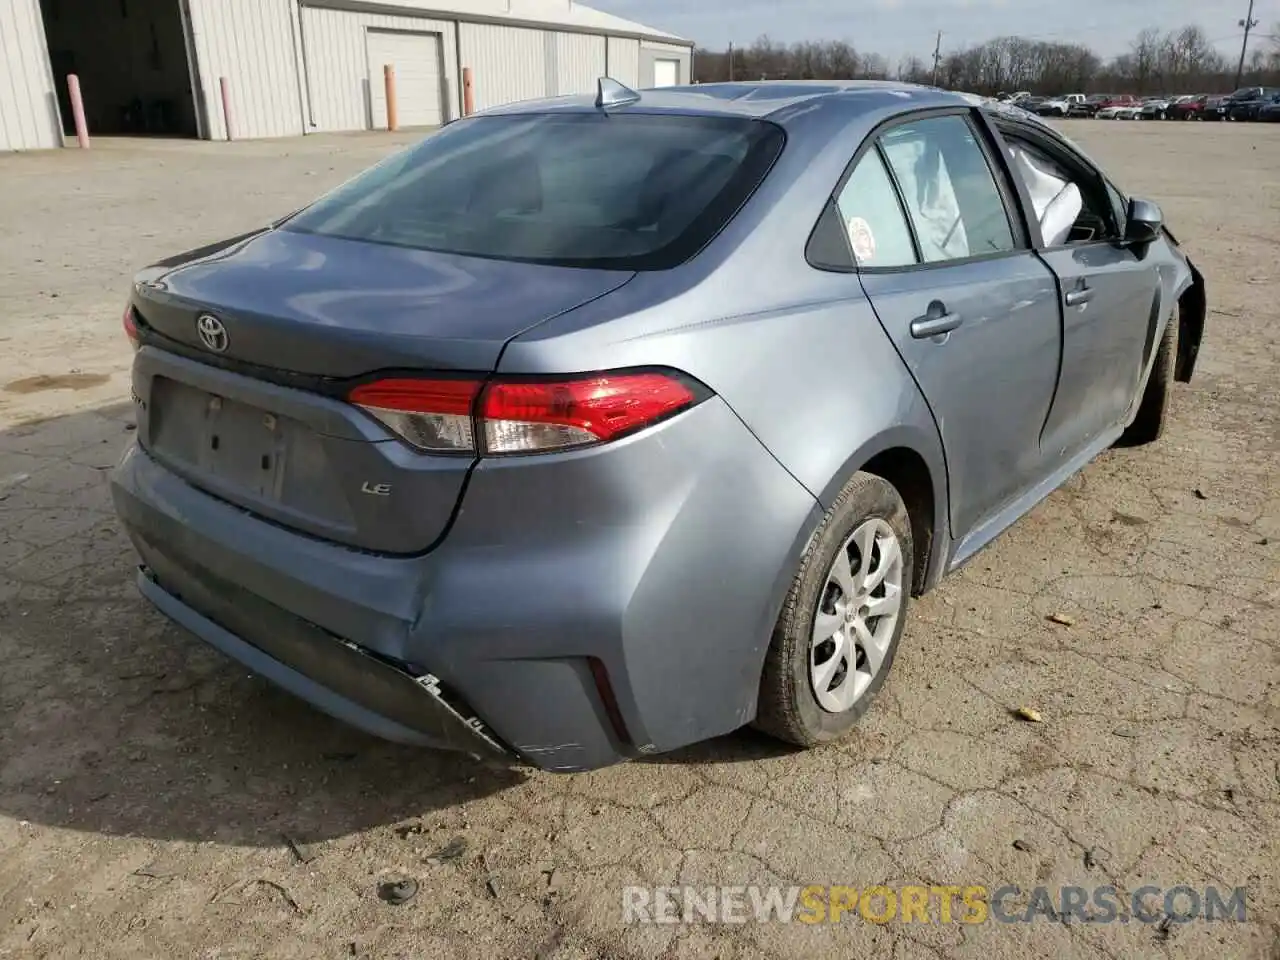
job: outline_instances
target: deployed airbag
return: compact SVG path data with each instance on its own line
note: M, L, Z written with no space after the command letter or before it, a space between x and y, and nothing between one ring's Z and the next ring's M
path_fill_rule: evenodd
M1015 167L1028 189L1045 245L1051 247L1064 244L1083 208L1083 200L1079 188L1046 160L1017 144L1010 144Z

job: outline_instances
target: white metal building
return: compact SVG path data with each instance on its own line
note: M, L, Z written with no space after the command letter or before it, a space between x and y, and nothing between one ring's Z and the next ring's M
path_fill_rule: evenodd
M65 75L79 75L90 134L160 134L222 139L227 135L220 91L221 77L228 81L232 134L237 138L278 137L316 132L379 129L387 125L383 65L394 64L400 126L432 126L460 116L463 110L462 69L471 67L476 110L515 100L591 91L603 74L639 88L687 83L691 79L692 44L687 40L566 0L0 0L0 151L59 147L73 128Z

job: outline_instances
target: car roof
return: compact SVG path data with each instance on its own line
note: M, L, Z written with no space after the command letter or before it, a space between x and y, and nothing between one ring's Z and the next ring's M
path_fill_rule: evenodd
M686 85L636 91L640 100L606 108L611 112L627 112L713 116L737 116L750 119L767 118L788 126L788 118L811 113L815 104L857 103L868 112L882 110L891 104L900 106L903 111L939 107L978 107L992 117L1042 129L1093 163L1091 158L1040 117L1011 103L975 94L895 81L854 80L850 81L751 81ZM594 96L572 95L563 97L520 101L489 109L477 115L510 115L597 111Z
M897 97L914 106L974 105L975 98L970 95L909 83L870 80L830 81L781 80L777 81L750 81L686 85L636 91L641 96L638 101L609 108L611 112L655 112L766 118L795 107L822 101L866 101L868 109L883 105L887 97ZM483 111L489 115L596 110L594 95L574 95L548 99L520 101Z

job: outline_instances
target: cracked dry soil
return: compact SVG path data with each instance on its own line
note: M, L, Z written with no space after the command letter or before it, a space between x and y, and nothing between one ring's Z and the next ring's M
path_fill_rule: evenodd
M829 749L793 754L746 732L670 756L584 775L556 776L481 767L455 756L398 749L340 727L201 647L147 608L130 586L134 559L112 516L103 478L128 438L128 352L117 321L127 278L140 263L254 226L288 210L390 150L397 138L362 136L235 144L103 142L98 149L0 158L0 249L0 719L0 957L224 957L853 958L1280 958L1280 626L1280 387L1280 126L1078 123L1069 129L1131 190L1156 198L1209 281L1212 315L1196 381L1176 396L1174 425L1158 446L1107 453L917 606L886 693L851 740ZM1166 927L1038 921L1029 925L623 926L621 886L674 883L934 884L1249 887L1248 922ZM416 879L418 895L396 907L378 897L380 883ZM1010 715L1020 705L1040 711L1041 724Z

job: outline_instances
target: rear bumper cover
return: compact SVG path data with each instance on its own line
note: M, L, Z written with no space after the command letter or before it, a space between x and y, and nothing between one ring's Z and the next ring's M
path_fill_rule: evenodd
M506 750L546 770L582 770L677 747L731 731L754 717L760 668L787 585L820 512L812 496L782 468L717 397L680 416L608 447L538 458L482 461L471 477L453 528L441 546L420 558L372 555L287 530L197 490L134 447L111 478L116 509L151 574L139 579L143 594L180 626L331 715L390 740L485 754ZM595 676L602 665L617 707L605 703Z
M144 567L138 574L138 589L156 608L178 624L263 677L336 718L372 734L394 742L462 751L478 756L503 756L506 752L475 718L467 718L444 699L433 677L416 678L279 610L273 618L280 632L252 631L258 645L247 642L192 604L199 604L224 615L235 613L217 589L210 590L207 578L166 578L162 587L155 568ZM145 556L165 569L169 564L149 549Z

